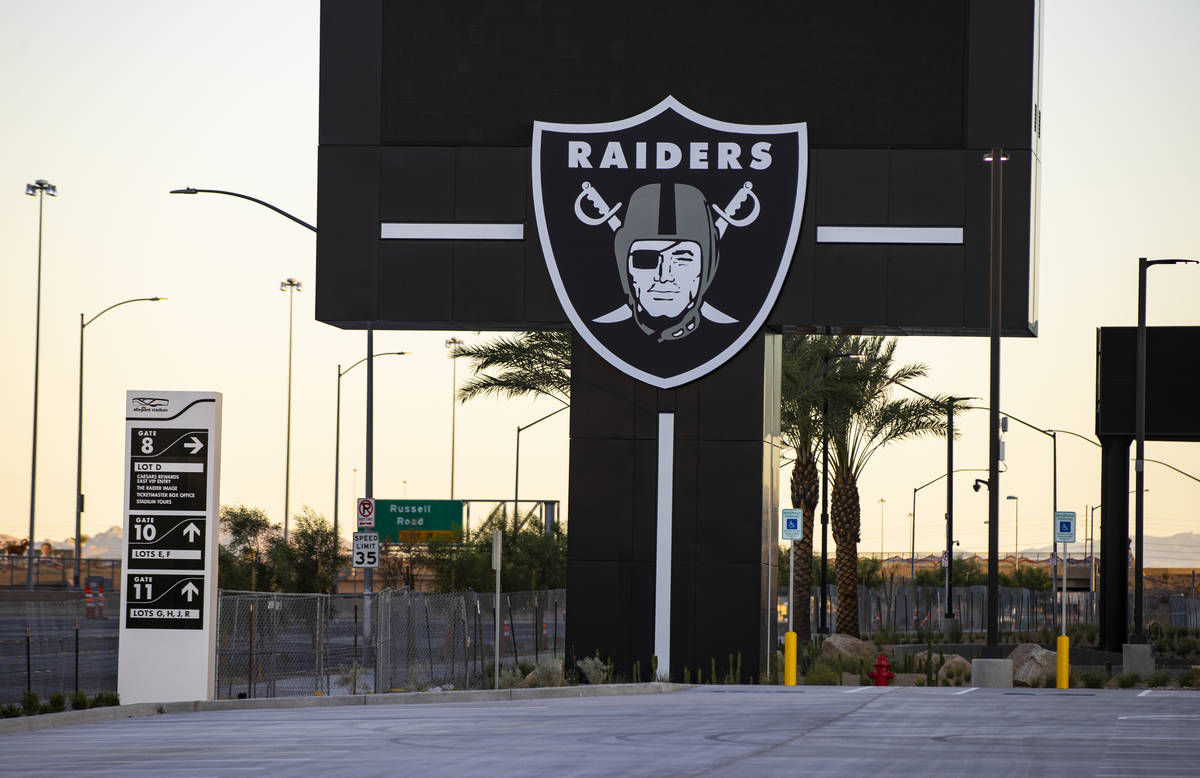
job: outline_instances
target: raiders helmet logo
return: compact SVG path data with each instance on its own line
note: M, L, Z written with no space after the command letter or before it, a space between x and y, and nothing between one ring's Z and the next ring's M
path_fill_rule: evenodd
M675 387L701 377L730 359L756 334L774 304L787 273L797 241L803 210L807 165L807 125L741 125L706 118L669 97L649 111L625 120L600 124L533 123L532 180L539 239L558 298L575 329L598 354L626 374L660 388Z

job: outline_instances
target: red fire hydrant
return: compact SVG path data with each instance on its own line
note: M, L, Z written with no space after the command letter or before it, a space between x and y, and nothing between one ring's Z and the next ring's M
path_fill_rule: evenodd
M874 666L874 670L867 675L872 678L875 686L887 686L889 681L895 677L890 668L890 664L885 655L881 653L878 658Z

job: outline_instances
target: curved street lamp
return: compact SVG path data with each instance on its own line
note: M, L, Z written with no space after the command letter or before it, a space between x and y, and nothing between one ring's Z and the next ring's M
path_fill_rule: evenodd
M337 383L335 425L335 454L334 477L333 512L333 525L335 544L339 542L338 528L339 524L339 479L340 457L340 414L341 380L343 376L369 358L363 357L343 370L340 364L337 365ZM404 355L410 353L405 351L376 353L372 356L377 357L391 355ZM333 582L333 593L337 594L337 574L335 570ZM357 489L356 484L357 468L355 468L355 490Z
M42 260L43 214L44 195L57 196L57 190L54 185L43 179L38 179L32 184L25 184L25 195L37 196L39 201L38 221L37 279L35 326L35 359L33 405L29 536L27 550L27 589L34 588L35 505L36 485L38 399L40 352L40 315Z
M285 453L285 481L283 537L285 544L288 538L290 497L290 448L292 408L292 369L293 349L294 293L302 290L302 283L292 277L280 282L280 291L287 291L289 295L288 369L287 374L287 407Z
M186 194L191 195L199 193L207 193L225 195L247 200L263 206L316 233L317 227L276 206L257 198L233 191L209 189L200 189L188 187L182 189L170 190L170 194Z
M82 445L84 378L84 341L85 328L101 316L117 307L136 302L153 302L165 300L165 297L149 297L128 299L109 306L85 321L85 313L80 314L79 380L78 403L77 460L75 529L74 542L74 586L79 588L81 581L81 515L84 509L84 496L81 485L82 463Z

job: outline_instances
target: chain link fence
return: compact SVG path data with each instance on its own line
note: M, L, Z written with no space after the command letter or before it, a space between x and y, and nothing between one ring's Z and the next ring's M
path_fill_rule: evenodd
M495 648L495 596L484 593L425 594L406 590L389 590L367 595L289 594L221 591L217 645L217 695L224 698L335 695L444 688L490 688ZM564 656L566 590L501 593L501 665L506 671L528 666L543 658Z
M69 588L74 583L74 557L30 557L23 555L0 555L0 588L22 588L27 586L29 563L34 562L34 589ZM80 582L90 577L104 578L105 591L111 591L120 588L121 574L121 561L116 559L103 559L85 558L80 560Z
M68 695L77 690L90 694L117 689L118 612L119 604L115 595L105 604L109 617L104 619L88 618L82 598L60 601L0 602L0 704L16 703L27 689L37 693L43 701L56 692Z

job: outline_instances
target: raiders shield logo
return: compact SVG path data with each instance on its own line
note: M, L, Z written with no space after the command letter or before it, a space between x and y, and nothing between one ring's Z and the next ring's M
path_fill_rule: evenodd
M608 362L629 375L660 388L673 388L705 375L732 357L756 334L776 300L790 264L801 224L807 168L806 124L768 125L733 124L704 117L670 97L647 112L624 120L600 124L533 123L532 179L539 238L558 297L575 330Z

